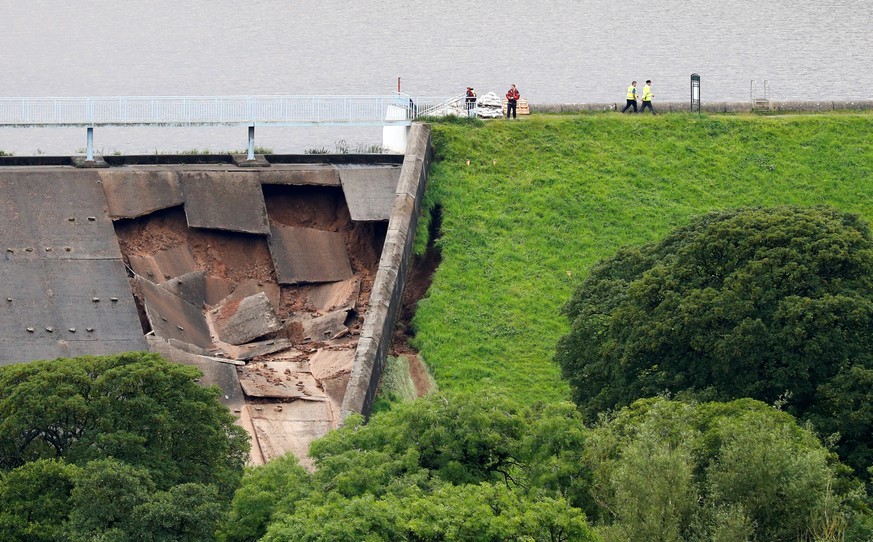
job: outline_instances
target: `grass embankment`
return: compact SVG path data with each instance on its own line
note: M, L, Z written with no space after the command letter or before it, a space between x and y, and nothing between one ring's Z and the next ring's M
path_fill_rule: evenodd
M443 390L503 389L525 400L556 400L569 398L568 388L552 359L556 342L568 329L560 308L594 262L624 246L654 241L691 217L711 210L754 205L830 205L873 219L873 115L820 115L779 117L666 115L657 117L610 115L536 116L513 122L435 124L434 137L438 159L432 166L427 201L442 208L441 248L442 261L426 298L421 301L413 324L417 333L415 342Z

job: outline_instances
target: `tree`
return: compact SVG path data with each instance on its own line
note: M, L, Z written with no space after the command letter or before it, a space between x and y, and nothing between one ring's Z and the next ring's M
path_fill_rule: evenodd
M863 505L863 488L859 482L846 482L845 472L812 432L799 426L793 417L755 400L746 399L727 403L691 404L657 398L640 400L609 417L603 417L590 434L585 458L593 472L592 494L602 509L599 519L606 540L643 540L676 542L690 540L759 541L831 540L822 536L824 529L821 518L829 514L839 534L845 532L850 522L858 521L852 508Z
M613 257L596 265L565 307L572 329L558 344L556 359L573 390L574 398L588 419L595 420L598 413L666 392L721 401L744 397L781 404L791 413L814 422L823 435L840 434L839 453L859 471L873 462L873 412L867 407L873 375L873 248L869 227L856 216L829 209L780 207L769 209L743 209L709 214L675 230L659 243L621 250Z
M587 431L572 403L546 408L541 405L521 405L506 397L491 393L475 394L436 394L373 416L366 426L360 417L349 419L344 427L313 443L310 451L318 470L308 475L292 461L249 470L234 501L232 518L219 532L219 539L228 542L251 542L264 533L263 541L297 540L304 541L424 541L431 540L486 541L509 540L546 542L594 540L583 511L567 500L584 492L584 467L572 462L579 457L577 447ZM235 518L245 516L249 510L254 520L238 527ZM566 428L568 435L551 434Z
M150 353L129 353L116 356L75 358L0 367L0 532L11 541L98 540L104 542L148 542L212 540L222 506L227 504L240 481L247 452L247 434L233 423L235 418L217 400L217 388L203 388L195 382L201 375L196 369L167 362Z
M58 540L63 530L63 524L71 510L70 498L79 469L60 460L38 460L24 465L8 473L0 473L0 532L5 542L51 542Z
M113 356L61 359L0 367L0 469L8 470L39 459L63 458L69 463L82 465L93 460L112 457L131 465L146 468L157 489L165 490L180 483L213 484L225 490L227 499L238 484L247 455L248 444L246 432L235 425L232 414L217 401L218 388L205 388L195 382L201 375L195 368L168 362L154 354L136 352Z

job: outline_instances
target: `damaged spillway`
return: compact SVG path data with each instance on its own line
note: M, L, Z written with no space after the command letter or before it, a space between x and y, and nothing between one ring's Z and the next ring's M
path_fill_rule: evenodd
M0 323L0 363L149 349L177 362L195 365L204 373L202 384L220 386L223 402L239 416L239 422L252 436L252 463L260 463L292 451L305 463L309 443L339 424L352 373L369 402L369 381L379 379L371 360L363 370L353 370L360 341L373 342L365 322L374 289L386 290L379 274L392 211L398 200L399 160L372 161L364 164L274 164L270 167L243 170L228 164L129 166L84 171L70 167L3 167L0 171L4 207L2 237L7 255L0 269L7 299ZM391 300L378 302L382 313Z

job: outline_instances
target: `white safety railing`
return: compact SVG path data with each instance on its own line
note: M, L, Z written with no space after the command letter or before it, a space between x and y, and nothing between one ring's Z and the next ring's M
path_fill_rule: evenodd
M55 126L128 126L151 125L179 126L212 125L284 126L399 125L409 124L424 111L446 101L445 97L412 97L396 94L387 96L235 96L213 97L93 97L71 98L0 98L0 127Z

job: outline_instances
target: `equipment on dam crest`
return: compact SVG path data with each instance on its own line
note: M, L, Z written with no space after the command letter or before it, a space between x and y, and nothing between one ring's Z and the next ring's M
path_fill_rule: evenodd
M691 91L691 112L694 112L695 106L696 106L698 114L700 114L701 107L700 80L700 75L696 73L692 73L690 79Z

